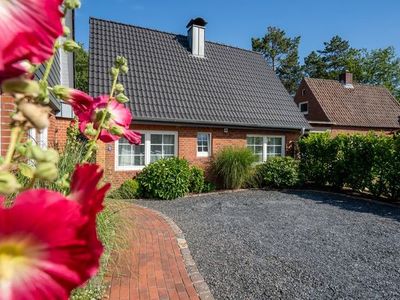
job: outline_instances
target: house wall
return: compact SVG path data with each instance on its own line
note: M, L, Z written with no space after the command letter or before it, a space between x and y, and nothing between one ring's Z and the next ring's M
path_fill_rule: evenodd
M302 102L308 102L308 114L305 114L306 119L309 121L315 121L330 122L311 90L308 86L304 79L300 85L298 89L294 98L295 103L298 105ZM304 96L302 93L303 89L305 91Z
M202 158L197 157L197 132L204 132L211 133L211 148L212 156L223 148L229 146L246 146L246 138L248 134L273 135L280 135L285 136L286 150L286 155L293 155L293 143L300 137L300 131L277 131L273 130L233 129L229 128L228 133L224 133L224 128L200 127L174 126L152 125L137 125L131 128L138 131L142 130L163 131L174 131L178 132L178 156L187 159L189 163L203 168L207 170L212 157ZM105 180L112 183L113 187L117 187L127 179L135 177L139 171L115 171L115 143L109 144L99 144L99 148L97 152L97 163L103 167L105 171Z
M14 100L12 97L0 94L0 144L1 154L3 157L6 153L8 145L9 145L11 132L9 124L10 124L11 120L10 115L14 110Z
M377 133L387 134L392 134L394 133L393 129L381 128L372 129L372 128L353 127L339 126L332 126L331 129L331 133L333 136L337 136L339 134L367 134L372 131L373 131Z

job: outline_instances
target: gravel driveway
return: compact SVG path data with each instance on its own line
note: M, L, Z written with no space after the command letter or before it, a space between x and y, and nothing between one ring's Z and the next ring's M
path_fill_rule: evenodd
M137 203L160 211L172 218L184 232L193 257L216 299L372 299L400 299L400 209L370 203L332 194L309 192L246 191L234 193L207 195L170 201L139 201Z

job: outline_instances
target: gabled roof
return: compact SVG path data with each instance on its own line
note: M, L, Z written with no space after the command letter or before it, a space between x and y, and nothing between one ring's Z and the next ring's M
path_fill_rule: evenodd
M346 88L339 81L322 79L306 78L304 80L313 93L330 122L334 123L341 126L349 126L379 128L400 128L399 120L400 114L400 105L390 92L385 87L353 83L353 88Z
M199 124L292 129L309 128L309 125L282 84L260 54L250 51L211 42L205 42L205 58L193 57L189 50L186 36L174 34L108 21L90 18L90 93L94 96L108 92L110 85L109 70L116 56L121 55L127 58L129 63L129 73L120 78L125 87L127 95L131 100L129 104L136 120L146 121L173 122Z

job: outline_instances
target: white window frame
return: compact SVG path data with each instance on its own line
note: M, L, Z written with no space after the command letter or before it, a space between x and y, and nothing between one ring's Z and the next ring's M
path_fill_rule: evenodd
M196 149L197 157L210 157L212 152L211 153L212 141L212 134L209 132L198 132L196 138ZM203 151L198 152L198 138L200 134L207 135L208 137L208 150L207 152Z
M308 114L309 110L309 102L307 101L303 101L302 103L301 101L298 105L298 106L301 112L301 105L302 105L306 104L307 106L307 110L302 112L304 115Z
M281 155L282 157L286 156L286 140L284 135L262 135L252 134L248 134L246 137L246 147L247 145L247 138L252 137L262 137L263 139L263 155L262 162L258 162L260 163L265 162L268 158L267 148L268 144L267 142L268 138L280 138L282 139L281 150Z
M114 153L115 161L114 160L115 171L139 171L141 170L150 163L151 136L153 134L170 135L174 135L174 156L177 157L178 155L178 132L174 131L139 131L140 133L145 135L145 144L144 142L145 150L145 165L143 166L119 166L119 160L118 162L119 152L118 154L119 148L119 143L118 139L115 143L114 149Z

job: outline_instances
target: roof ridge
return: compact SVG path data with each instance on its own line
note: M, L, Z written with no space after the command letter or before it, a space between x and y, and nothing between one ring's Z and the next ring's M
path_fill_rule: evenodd
M95 20L104 22L113 23L118 25L122 25L126 26L140 29L147 30L164 34L172 35L177 36L186 36L182 34L170 32L157 29L145 27L137 25L125 23L123 22L105 19L90 16L92 17L89 17L90 22L91 20ZM218 42L210 41L206 40L205 42L208 43L231 48L251 53L258 55L262 55L261 53L248 49L242 48L235 46Z

